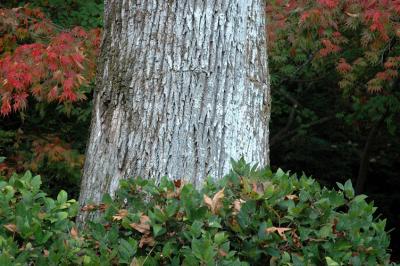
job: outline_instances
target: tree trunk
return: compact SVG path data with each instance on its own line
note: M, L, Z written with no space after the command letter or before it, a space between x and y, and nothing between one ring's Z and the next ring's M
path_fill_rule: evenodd
M231 157L238 160L242 155L248 162L257 162L261 165L269 164L269 151L268 144L270 108L269 78L267 69L264 0L106 0L104 34L96 88L90 138L87 150L80 196L80 204L84 205L91 201L99 202L104 193L114 194L121 179L136 176L158 179L165 175L175 179L184 179L199 186L206 176L220 178L229 171Z
M379 130L382 125L383 124L386 117L385 113L374 125L370 131L368 135L367 139L360 157L360 162L358 174L356 181L356 186L355 190L357 194L362 194L364 191L368 175L368 171L370 160L370 155L372 146L379 132Z

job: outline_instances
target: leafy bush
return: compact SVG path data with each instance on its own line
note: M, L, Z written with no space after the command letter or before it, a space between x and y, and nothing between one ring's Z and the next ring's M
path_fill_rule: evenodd
M36 265L118 265L330 265L390 265L388 251L389 237L385 230L385 220L375 220L373 214L376 210L372 203L367 203L364 195L355 196L351 183L338 184L339 191L323 188L313 179L303 176L299 178L279 170L274 174L269 169L258 170L242 161L234 163L232 172L219 182L208 179L200 191L180 180L173 181L163 178L158 185L152 180L137 178L123 181L114 201L107 194L100 205L91 204L84 206L82 210L100 214L82 230L78 230L72 219L77 213L77 203L73 200L68 200L65 192L61 191L55 200L50 198L40 191L40 177L34 177L28 172L22 176L15 175L9 180L0 181L0 265L28 265L32 262Z
M40 176L32 176L30 172L27 172L22 176L13 175L8 181L0 181L0 219L1 223L0 234L0 265L27 265L29 261L34 261L39 265L48 265L48 262L52 262L63 263L71 260L70 255L74 252L65 244L71 242L71 237L68 233L70 229L74 227L73 219L77 214L78 210L78 206L75 200L68 200L66 191L62 191L58 194L57 199L48 198L40 189L41 181Z

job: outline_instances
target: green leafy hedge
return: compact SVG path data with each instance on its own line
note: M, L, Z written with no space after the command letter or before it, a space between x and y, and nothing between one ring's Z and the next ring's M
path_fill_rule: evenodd
M208 180L201 191L179 180L171 181L164 177L157 186L153 181L139 178L122 181L115 201L105 195L101 205L85 205L82 210L102 213L96 220L87 224L84 230L78 230L73 221L78 211L76 200L68 200L65 192L61 191L56 199L48 198L40 189L41 181L39 176L34 177L28 172L22 176L14 175L11 179L0 181L0 265L201 265L368 265L390 265L388 251L389 237L385 230L385 221L374 219L373 214L376 210L372 203L367 203L364 195L355 196L351 183L338 184L339 190L323 188L313 179L303 176L299 178L279 170L274 174L269 169L257 170L241 160L234 163L232 172L220 181Z

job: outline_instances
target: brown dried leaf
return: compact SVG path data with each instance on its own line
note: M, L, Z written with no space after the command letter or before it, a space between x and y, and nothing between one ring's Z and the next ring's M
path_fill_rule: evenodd
M302 244L300 238L293 229L292 233L292 237L294 244L297 248L301 248L302 246Z
M217 214L219 210L222 206L222 200L224 197L224 188L223 188L215 194L212 200L211 199L211 198L206 195L204 195L204 202L211 210L213 214Z
M332 230L333 234L336 234L337 233L336 228L339 221L335 218L334 218L332 226Z
M174 187L176 188L173 190L171 190L167 191L166 196L167 199L169 199L173 198L180 199L181 192L183 187L183 182L180 183L182 184L178 187Z
M103 203L99 204L99 210L103 212L108 208L108 205L107 205Z
M172 237L176 235L176 232L172 231L174 232L167 232L167 236L170 237Z
M223 257L227 256L229 254L224 251L225 250L220 249L219 248L218 253L219 255Z
M345 12L345 14L351 17L357 17L360 15L358 14L347 12Z
M141 248L145 245L152 246L154 246L155 242L154 238L152 236L148 235L143 235L139 243L139 247Z
M286 194L285 199L296 201L300 198L296 195L287 195Z
M180 180L174 180L174 186L175 186L173 190L168 190L165 196L168 200L169 199L173 198L180 199L181 192L183 187L186 182L184 180L178 179Z
M108 224L104 224L104 228L107 230L110 230L111 226L112 227L111 223L106 223Z
M211 198L206 195L203 196L204 202L210 209L212 209L213 203Z
M85 212L86 211L92 211L96 209L96 205L92 204L87 204L89 205L86 205L81 208L81 211Z
M78 230L74 227L73 227L70 232L72 238L74 239L78 239Z
M229 225L232 230L236 231L240 230L240 226L235 217L234 216L230 218L229 221Z
M261 183L252 183L252 191L260 195L263 195L265 190L264 185Z
M121 220L127 216L128 212L126 209L120 209L117 214L113 216L113 221L117 221Z
M17 228L15 224L6 224L4 225L3 225L7 230L13 233L17 232Z
M180 188L182 184L182 180L180 179L175 180L173 181L176 188Z
M241 199L236 199L233 203L233 215L237 215L240 211L241 207L241 204L245 203L245 201Z
M252 187L252 191L256 193L261 196L264 195L266 188L267 188L272 185L272 182L268 181L263 182L257 183L258 182L251 183Z
M284 233L287 231L291 231L292 230L291 228L277 227L268 227L270 228L266 228L266 232L268 233L272 233L277 232L283 240L287 240L287 239Z
M39 212L38 214L38 218L42 220L43 219L45 218L47 214L44 212Z
M140 232L141 233L145 234L149 234L150 232L150 226L149 222L150 220L148 216L144 215L143 214L140 218L140 223L131 223L130 226L134 229Z
M137 257L133 258L133 259L130 264L130 266L140 266L140 264L138 260L135 258Z
M185 215L185 213L183 212L177 212L175 216L175 217L177 221L181 221Z
M177 191L168 191L165 196L167 199L177 198L180 196L175 192Z

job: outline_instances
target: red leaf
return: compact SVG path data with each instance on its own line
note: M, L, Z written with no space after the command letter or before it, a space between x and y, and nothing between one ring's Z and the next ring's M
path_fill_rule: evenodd
M68 56L61 56L60 61L61 61L61 65L63 66L67 66L71 64L72 62L71 58Z
M72 89L74 85L74 81L73 77L68 77L64 82L63 87L65 92L66 91L72 91Z
M0 108L0 112L3 116L9 114L11 111L11 106L10 102L7 98L3 96L1 110Z
M347 72L351 71L352 67L348 64L344 58L340 58L342 59L339 59L339 62L336 68L338 72L343 74L345 73L349 73Z
M24 92L23 93L14 95L13 97L14 101L13 108L14 111L22 110L26 108L28 94Z
M318 0L318 1L320 4L325 6L329 8L334 8L338 6L339 2L339 0Z
M49 92L47 96L49 101L51 101L55 100L58 96L58 87L56 86L54 86Z
M42 87L40 85L36 85L38 86L33 87L32 92L33 95L37 97L39 97L42 91Z

